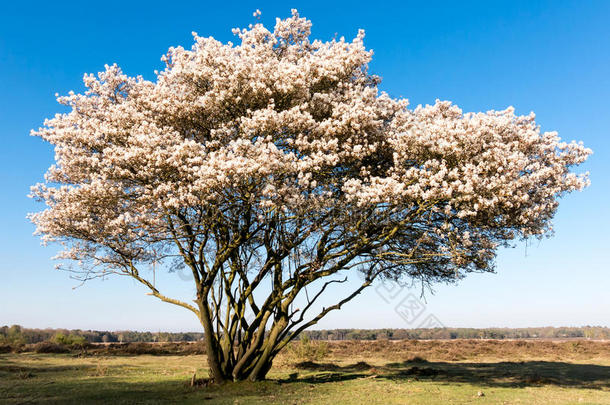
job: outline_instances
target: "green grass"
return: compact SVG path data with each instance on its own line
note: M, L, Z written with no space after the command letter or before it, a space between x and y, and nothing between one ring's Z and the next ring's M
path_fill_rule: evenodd
M555 358L524 361L503 361L500 353L483 360L471 361L400 361L399 356L364 352L349 357L332 355L320 363L307 362L299 364L287 358L280 358L270 374L268 381L231 383L218 387L190 387L188 383L196 370L198 378L207 376L205 356L154 356L148 355L130 356L78 357L73 354L39 354L29 353L0 355L0 404L55 403L153 404L157 403L238 404L434 404L442 403L467 404L610 404L610 359L603 358L563 361Z

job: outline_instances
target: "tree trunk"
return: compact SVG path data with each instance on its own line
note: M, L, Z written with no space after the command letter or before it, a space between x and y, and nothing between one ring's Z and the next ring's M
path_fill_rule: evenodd
M206 356L210 370L210 374L215 384L221 384L226 381L227 377L221 366L219 356L219 348L216 343L215 336L209 312L207 305L204 303L199 305L201 316L200 320L204 330L204 338L206 349Z
M253 368L249 374L248 379L252 381L256 381L264 379L270 368L274 357L273 353L277 343L278 336L287 324L287 319L283 316L280 320L276 321L271 330L263 349L262 353L255 363Z

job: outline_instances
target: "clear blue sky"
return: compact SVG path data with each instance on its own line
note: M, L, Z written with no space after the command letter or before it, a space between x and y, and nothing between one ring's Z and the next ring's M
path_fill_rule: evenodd
M30 185L39 181L54 158L51 146L27 134L60 109L52 95L82 90L82 73L102 71L104 63L118 63L127 73L153 79L153 70L161 67L160 57L171 45L191 46L191 31L225 41L233 39L231 29L253 22L252 11L262 9L262 23L273 26L276 16L288 17L292 7L313 21L313 36L328 40L336 33L351 39L361 27L368 33L364 43L376 52L370 69L383 77L382 88L394 96L409 97L412 105L431 103L437 98L451 100L467 111L502 109L512 104L520 114L535 111L543 130L557 130L565 140L581 140L595 152L583 169L591 172L592 187L564 198L555 221L556 237L498 253L497 274L473 275L456 286L438 286L435 295L427 295L426 314L434 314L444 325L469 327L567 325L610 325L610 236L610 142L610 1L514 1L408 2L281 1L276 3L115 1L100 2L4 2L0 16L0 185L0 325L17 323L30 327L58 327L103 329L200 330L192 314L145 296L145 291L127 279L93 281L73 291L77 283L66 273L53 270L55 247L41 247L25 214L42 208L26 197ZM318 325L323 328L344 327L365 328L410 326L393 309L407 291L387 304L372 289ZM173 274L161 276L172 293L190 295L190 285Z

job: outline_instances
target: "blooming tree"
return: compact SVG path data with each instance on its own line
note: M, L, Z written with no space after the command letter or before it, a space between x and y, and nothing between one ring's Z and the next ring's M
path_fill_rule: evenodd
M272 32L260 23L235 32L239 45L194 35L193 49L171 48L163 58L166 68L152 81L127 76L114 64L96 76L84 75L85 92L57 98L71 110L46 121L44 127L32 133L55 145L56 163L46 174L46 183L33 186L32 195L48 204L46 210L30 215L44 241L59 241L65 246L59 258L77 262L83 280L112 273L130 276L148 288L153 296L193 311L203 326L210 370L216 381L264 378L278 352L299 333L356 296L379 277L417 279L424 284L461 279L468 272L492 270L496 249L516 239L547 234L561 195L587 186L587 177L569 171L592 153L579 143L562 143L555 132L541 132L532 115L516 116L513 109L466 114L448 101L409 110L407 100L393 98L378 90L379 78L367 72L372 53L363 46L363 30L350 42L341 39L325 42L310 39L311 24L294 10L290 19L278 19ZM169 297L150 279L150 265L159 264L190 269L197 293L193 303ZM324 308L316 302L330 290L346 294ZM361 273L356 290L335 287L353 273Z

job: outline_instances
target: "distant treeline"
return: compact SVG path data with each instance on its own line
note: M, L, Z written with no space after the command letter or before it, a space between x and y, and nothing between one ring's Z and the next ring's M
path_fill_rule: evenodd
M313 340L384 340L425 339L560 339L577 338L600 339L610 339L610 328L597 326L586 326L582 327L543 327L521 328L429 328L413 329L349 329L317 330L305 331L301 335Z
M82 340L91 343L140 342L168 342L197 341L202 339L204 333L196 332L177 333L165 332L111 331L106 331L55 329L38 329L24 328L18 325L0 327L0 344L27 344L51 341L59 343L74 342Z
M610 339L610 328L597 326L587 326L583 327L545 327L523 328L445 328L423 329L350 329L314 330L302 332L301 337L306 337L311 340L391 340L414 339L566 339L571 338ZM65 344L91 343L138 342L182 342L197 341L203 339L203 333L197 332L172 333L168 332L106 331L55 329L38 329L24 328L18 325L0 327L0 344L29 344L43 342L53 342Z

